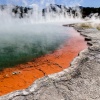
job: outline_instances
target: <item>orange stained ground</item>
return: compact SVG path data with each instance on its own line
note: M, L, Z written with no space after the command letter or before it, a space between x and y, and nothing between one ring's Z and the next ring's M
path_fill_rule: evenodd
M64 69L69 67L71 61L77 56L80 51L86 48L87 48L86 42L85 42L83 37L78 34L80 33L78 33L74 30L72 30L71 33L73 33L71 38L64 43L59 49L50 54L48 54L44 56L34 59L33 60L33 61L18 65L12 68L7 68L0 72L0 95L2 95L6 94L15 90L18 90L26 88L32 84L33 82L39 78L40 78L46 75L51 74L62 71ZM17 74L12 74L15 72Z

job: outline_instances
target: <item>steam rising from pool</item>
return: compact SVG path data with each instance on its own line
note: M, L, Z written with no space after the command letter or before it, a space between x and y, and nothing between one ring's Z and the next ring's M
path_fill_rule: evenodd
M3 28L1 26L0 31L1 32L0 35L1 35L0 40L0 68L10 66L10 67L14 65L28 61L33 59L34 58L41 56L45 54L50 53L56 49L69 37L67 33L66 35L66 31L68 31L68 29L58 25L38 24L40 25L21 25L14 28L14 26L11 26Z
M46 5L47 8L49 3L50 4L52 2L48 2L45 5L44 2L43 0L41 1L41 5L36 3L29 5L24 1L25 4L31 7L33 7L34 12L29 11L27 15L26 13L23 18L19 18L19 15L12 13L12 9L15 7L12 5L6 6L4 10L0 10L0 51L0 69L4 68L5 67L10 67L15 65L21 63L31 60L34 58L41 56L45 54L50 53L56 49L59 48L62 43L66 40L70 38L70 33L68 28L61 26L64 24L66 24L80 22L82 21L80 13L80 11L77 7L77 16L73 16L72 12L71 14L70 12L70 17L69 15L64 9L62 5L62 13L59 12L61 12L56 5L55 7L57 10L57 12L55 12L47 11L44 17L40 8L42 8ZM53 5L54 3L54 1L52 0ZM20 14L20 11L19 12Z

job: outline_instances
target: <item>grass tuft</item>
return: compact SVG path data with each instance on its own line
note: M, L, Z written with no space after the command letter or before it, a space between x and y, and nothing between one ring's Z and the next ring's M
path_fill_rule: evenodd
M93 28L92 24L90 23L82 23L78 25L82 28Z

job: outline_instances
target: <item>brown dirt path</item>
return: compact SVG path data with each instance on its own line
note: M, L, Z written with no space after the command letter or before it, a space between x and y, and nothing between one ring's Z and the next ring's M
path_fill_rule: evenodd
M72 36L70 40L65 42L61 48L57 50L50 54L48 54L44 56L34 59L33 60L33 61L18 65L12 68L7 68L0 72L0 95L2 95L6 94L15 90L18 90L26 88L32 84L35 80L49 74L53 74L54 73L59 72L68 67L69 66L71 61L77 56L80 51L86 48L87 48L87 46L86 42L85 42L83 37L78 34L80 33L78 33L74 30L72 30L72 33L75 33L75 35L72 34Z

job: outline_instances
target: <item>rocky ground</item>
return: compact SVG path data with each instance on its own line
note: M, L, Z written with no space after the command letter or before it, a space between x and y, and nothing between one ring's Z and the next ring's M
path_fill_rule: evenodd
M7 95L3 96L0 97L0 100L100 100L100 31L99 31L96 29L85 29L78 27L77 28L75 24L74 27L74 28L82 34L80 35L83 35L89 46L88 49L86 49L81 52L80 52L79 56L74 59L69 68L64 70L61 72L51 75L49 75L34 82L35 83L28 88L24 90L18 91L13 92Z

